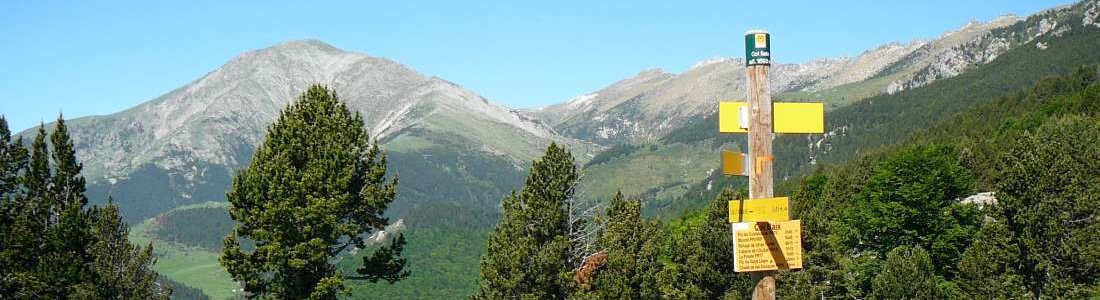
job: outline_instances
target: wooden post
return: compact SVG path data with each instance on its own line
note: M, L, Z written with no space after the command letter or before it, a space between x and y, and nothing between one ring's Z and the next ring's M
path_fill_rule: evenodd
M753 199L773 197L774 182L773 169L774 159L772 145L773 136L772 111L772 102L768 83L770 63L770 37L766 31L760 30L751 30L746 33L746 58L747 86L746 90L750 113L750 125L748 131L748 144L749 154L752 159L753 165L749 167L749 198ZM752 300L775 300L776 283L773 270L764 272L753 272L751 276L755 282Z

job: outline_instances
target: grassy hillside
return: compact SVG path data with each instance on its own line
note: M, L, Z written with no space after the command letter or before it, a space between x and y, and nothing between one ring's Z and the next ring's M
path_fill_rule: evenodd
M461 299L475 290L478 266L489 230L500 218L496 210L455 202L439 202L419 206L404 220L409 227L404 233L408 241L405 256L409 259L411 276L405 280L395 284L349 281L354 297L360 299ZM218 261L221 239L231 230L233 223L226 214L227 202L207 202L180 207L132 227L130 237L133 242L141 244L152 243L158 259L154 269L167 279L201 290L215 299L226 299L238 294L233 291L239 288ZM355 264L374 249L369 248L350 257L340 257L340 265L345 274L354 274Z
M580 184L578 190L582 196L598 199L608 199L620 189L625 195L639 197L646 200L649 206L661 206L672 200L680 197L687 191L690 184L704 179L718 168L718 148L707 142L695 143L648 144L642 145L625 145L593 159L594 163L584 168L584 179Z
M201 290L214 299L227 299L233 296L238 288L229 275L218 262L218 257L220 253L204 247L186 243L188 241L171 242L160 239L157 233L162 224L169 223L184 227L201 224L190 222L200 220L177 218L181 216L188 215L187 211L192 210L206 211L211 209L224 211L228 204L223 202L208 202L180 207L131 227L130 234L131 241L140 245L152 244L157 261L153 268L164 277ZM208 236L222 236L229 231L229 227L210 230L204 234Z

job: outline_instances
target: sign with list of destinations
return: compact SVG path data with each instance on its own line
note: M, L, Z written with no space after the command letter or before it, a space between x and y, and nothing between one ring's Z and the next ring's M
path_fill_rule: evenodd
M790 269L801 269L803 265L801 242L801 228L800 220L748 223L739 223L733 228L734 234L735 272L745 272Z

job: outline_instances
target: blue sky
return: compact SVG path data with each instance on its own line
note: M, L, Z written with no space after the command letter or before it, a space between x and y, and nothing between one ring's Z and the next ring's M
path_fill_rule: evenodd
M424 74L438 76L470 88L492 100L512 107L533 107L560 102L654 67L677 73L702 60L718 56L740 57L745 30L760 27L772 32L774 60L781 63L802 62L816 58L853 56L884 43L934 38L971 20L987 20L1010 13L1022 16L1070 2L1065 0L995 1L926 0L922 1L441 1L270 2L248 1L151 1L117 2L85 1L3 1L0 5L0 111L16 131L54 119L60 110L68 117L114 113L151 99L199 78L238 54L289 40L315 38L347 50L394 59Z

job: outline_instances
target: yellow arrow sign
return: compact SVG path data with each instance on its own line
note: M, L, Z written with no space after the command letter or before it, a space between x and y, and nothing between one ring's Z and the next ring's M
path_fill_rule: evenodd
M778 133L824 133L824 103L798 103L776 102L773 105L773 132ZM747 133L746 129L741 128L741 118L740 107L748 107L748 102L719 102L719 132L724 133Z
M824 103L781 103L773 103L773 120L774 132L779 133L824 133Z
M741 121L740 111L741 107L748 108L748 102L719 102L719 127L721 133L747 133L748 130L740 127Z
M786 197L778 197L776 198L767 198L743 200L733 200L728 202L729 216L729 223L735 223L769 221L784 221L789 220L789 199Z
M790 221L748 223L734 224L734 231L735 272L744 272L789 269L801 269L803 265L803 256L801 246L801 236L800 219Z
M722 158L722 175L747 176L745 160L745 155L742 153L726 150L722 150L721 154Z

